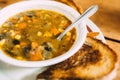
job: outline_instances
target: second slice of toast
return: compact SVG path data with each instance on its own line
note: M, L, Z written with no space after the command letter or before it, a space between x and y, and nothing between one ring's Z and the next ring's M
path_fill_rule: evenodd
M117 58L116 53L105 44L103 43L99 40L89 37L87 37L86 42L80 50L74 55L68 59L58 64L51 66L45 71L37 76L37 80L43 79L48 80L98 80L98 79L103 77L107 75L115 68L115 64L117 60Z

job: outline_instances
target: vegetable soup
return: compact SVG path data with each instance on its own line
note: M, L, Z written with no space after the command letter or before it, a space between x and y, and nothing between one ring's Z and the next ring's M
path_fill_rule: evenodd
M76 38L76 31L74 27L71 31L70 31L63 37L61 41L57 40L57 36L63 32L65 28L71 24L71 21L63 15L53 11L45 10L30 10L32 11L28 11L17 14L8 19L0 28L0 47L3 52L9 56L19 60L35 61L44 60L50 59L65 53L66 52L70 49L74 42Z

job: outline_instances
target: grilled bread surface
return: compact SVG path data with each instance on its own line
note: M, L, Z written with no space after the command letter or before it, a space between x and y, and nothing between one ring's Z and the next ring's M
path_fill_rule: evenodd
M103 77L107 75L115 68L115 64L117 60L117 58L116 53L105 44L103 43L99 40L89 37L87 37L86 40L85 44L83 46L78 52L68 59L62 62L55 65L51 66L45 71L42 73L41 73L37 76L37 80L43 79L48 80L95 80L99 78Z

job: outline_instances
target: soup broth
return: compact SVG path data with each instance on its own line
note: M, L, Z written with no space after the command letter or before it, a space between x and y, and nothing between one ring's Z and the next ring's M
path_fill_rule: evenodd
M36 61L41 60L45 60L50 59L65 53L66 52L70 49L74 42L76 37L76 31L77 30L73 29L66 34L62 39L63 40L59 41L56 39L59 34L63 32L65 28L71 24L71 21L63 15L53 11L45 10L33 10L29 11L23 12L13 16L6 21L0 28L0 47L3 52L9 56L16 59L21 60Z

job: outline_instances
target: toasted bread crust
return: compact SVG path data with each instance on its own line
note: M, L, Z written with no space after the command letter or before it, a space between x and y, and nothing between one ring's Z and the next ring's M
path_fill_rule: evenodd
M107 75L115 68L115 64L117 61L117 56L115 52L111 49L110 50L109 46L103 43L99 40L92 38L91 39L91 34L89 38L88 36L86 39L86 43L83 46L78 52L68 59L58 64L51 66L45 71L37 76L37 80L41 79L50 80L98 80L99 77L99 80L101 80L101 78ZM55 0L63 3L64 3L72 7L78 11L79 13L83 13L83 9L82 8L77 6L74 2L73 0ZM93 34L92 37L94 36Z
M42 79L40 78L49 80L53 79L52 80L56 79L61 80L68 80L68 79L72 80L76 79L81 80L91 80L91 79L93 80L99 78L100 78L107 75L115 68L115 64L117 60L117 58L116 53L105 44L103 43L99 40L88 37L87 37L86 41L86 45L85 43L82 48L74 55L68 59L58 64L51 66L49 69L42 73L38 75L37 79Z

